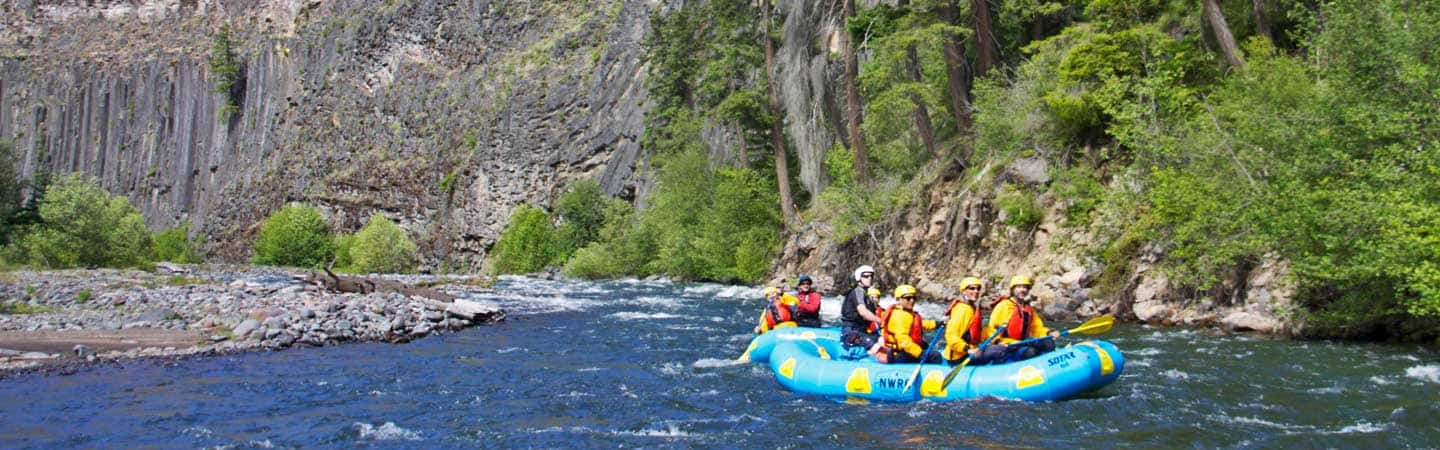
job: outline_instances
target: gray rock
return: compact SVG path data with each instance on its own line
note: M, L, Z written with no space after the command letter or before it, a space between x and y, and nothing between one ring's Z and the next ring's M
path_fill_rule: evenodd
M271 329L281 329L285 328L286 322L282 317L269 317L262 322L265 327Z
M498 314L500 310L499 306L491 302L484 302L461 299L456 299L446 307L446 312L455 316L474 321L477 317L482 318L487 318Z
M441 312L432 310L428 310L423 313L425 319L431 322L439 322L445 319L445 314Z
M301 310L301 317L305 319L313 319L317 316L314 310L307 308Z
M1050 182L1050 177L1048 171L1048 163L1043 159L1036 157L1017 159L1005 168L1005 173L1017 180L1025 183L1034 184L1044 184Z
M284 331L280 329L267 329L264 335L264 340L273 340L279 336L283 335Z
M1278 319L1253 312L1247 311L1237 311L1229 314L1224 317L1221 322L1232 329L1238 331L1251 330L1266 333L1277 333L1283 330L1283 325Z
M86 345L81 344L77 344L72 348L73 353L79 358L88 358L94 355L94 351Z
M421 322L412 329L411 334L414 335L424 335L429 334L432 330L430 323L426 322Z
M254 319L246 319L233 329L233 335L237 338L242 339L248 337L250 333L254 331L261 326L260 322Z
M152 310L143 312L135 316L134 320L138 322L159 322L167 320L172 317L178 317L178 315L173 311L166 309L162 309L160 310Z

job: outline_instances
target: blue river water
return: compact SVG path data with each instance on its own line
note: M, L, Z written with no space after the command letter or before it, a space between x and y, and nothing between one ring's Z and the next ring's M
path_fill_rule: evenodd
M1076 399L1051 403L1027 403L989 399L951 403L855 404L794 394L779 388L767 365L731 363L744 347L761 304L758 290L745 287L641 281L585 282L503 278L495 294L476 297L499 302L511 313L505 322L402 344L357 344L95 368L69 376L26 376L0 381L0 448L289 448L293 447L474 448L645 447L673 448L882 447L1438 447L1440 437L1440 352L1421 346L1289 341L1205 331L1122 325L1103 335L1126 353L1125 375L1116 383ZM834 322L839 298L826 298L825 315ZM924 304L921 312L938 317L942 305Z

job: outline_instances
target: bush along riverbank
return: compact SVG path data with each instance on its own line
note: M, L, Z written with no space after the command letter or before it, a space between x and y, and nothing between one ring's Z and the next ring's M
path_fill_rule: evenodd
M445 301L394 292L337 293L305 280L311 272L265 268L160 265L158 272L107 269L34 272L17 270L0 275L0 377L24 371L71 370L76 366L143 357L173 357L369 341L400 342L504 319L504 312L494 303L461 299ZM436 291L458 296L486 291L467 278L439 279Z

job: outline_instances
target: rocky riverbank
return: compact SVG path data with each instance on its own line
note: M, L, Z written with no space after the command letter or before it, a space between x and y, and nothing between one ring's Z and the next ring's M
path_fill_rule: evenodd
M425 283L461 299L446 302L394 293L335 293L301 280L307 271L249 267L165 266L155 272L104 269L36 272L24 271L0 273L0 377L19 371L65 368L142 357L173 357L369 341L400 342L504 319L504 313L495 303L465 300L466 295L490 291L474 278L427 278Z

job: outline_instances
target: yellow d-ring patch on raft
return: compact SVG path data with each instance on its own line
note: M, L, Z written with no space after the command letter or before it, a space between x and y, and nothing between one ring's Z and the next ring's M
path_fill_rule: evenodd
M1082 343L1082 345L1086 345L1094 348L1101 362L1101 375L1104 376L1113 373L1114 369L1114 364L1113 360L1107 351L1094 342L1087 341Z
M787 378L793 379L794 366L796 365L796 360L793 358L789 358L779 367L779 373Z
M1016 388L1023 389L1043 384L1045 380L1042 375L1044 373L1032 366L1024 366L1020 368L1016 377Z
M869 378L868 369L861 367L853 370L846 383L846 389L847 393L859 393L868 394L872 392L871 387L871 383Z
M815 339L816 335L814 331L805 331L801 333L801 337L805 339Z
M744 362L748 362L750 359L750 355L753 350L758 347L758 343L756 340L752 339L751 343L743 353L737 360Z
M930 370L923 375L923 380L920 387L921 395L925 397L948 397L948 390L944 389L943 382L946 372L938 370Z

